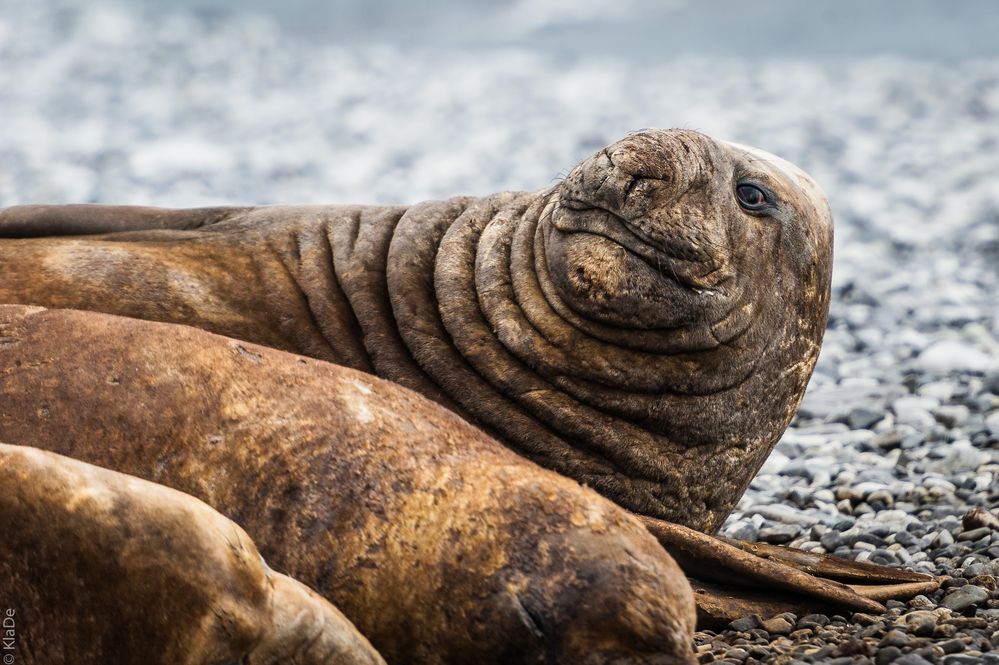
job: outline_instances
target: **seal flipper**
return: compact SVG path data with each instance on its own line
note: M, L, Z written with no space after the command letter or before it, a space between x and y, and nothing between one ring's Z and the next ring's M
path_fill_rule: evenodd
M935 590L941 582L930 576L910 571L770 545L733 541L708 535L683 526L639 515L639 519L673 557L691 580L696 592L699 625L717 625L748 614L772 615L798 608L830 606L856 611L881 613L885 610L880 601L910 597Z
M0 237L11 238L30 238L52 236L75 236L151 230L192 230L215 224L232 216L250 209L245 207L217 207L177 209L137 206L82 204L62 205L23 205L0 209Z
M804 572L821 577L846 582L854 581L864 584L920 583L927 581L927 575L898 568L894 568L871 563L854 561L830 555L803 551L795 548L772 545L765 543L754 543L719 537L719 539L751 554L773 561L786 564Z

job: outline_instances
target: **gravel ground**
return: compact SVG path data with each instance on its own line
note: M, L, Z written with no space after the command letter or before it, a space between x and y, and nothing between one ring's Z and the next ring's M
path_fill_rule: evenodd
M0 0L0 204L98 201L188 206L222 203L400 201L543 187L592 151L631 130L648 126L683 126L763 147L803 166L825 186L836 214L837 238L832 314L818 368L795 421L723 529L728 534L948 576L943 588L931 596L891 605L886 616L792 616L735 622L727 631L697 633L702 662L999 663L999 532L987 511L999 506L999 129L999 60L949 64L892 59L798 62L685 59L646 65L608 60L562 60L538 52L483 49L451 53L372 46L358 49L303 40L258 17L205 18L183 13L156 15L75 0L34 3Z

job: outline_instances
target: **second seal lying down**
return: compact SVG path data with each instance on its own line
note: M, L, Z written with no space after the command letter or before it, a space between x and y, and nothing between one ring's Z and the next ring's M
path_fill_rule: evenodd
M190 493L233 520L251 536L268 562L306 584L337 605L389 663L693 664L694 606L690 587L671 558L633 516L592 491L531 463L427 399L370 375L191 329L83 312L0 306L0 441L52 451L75 459L49 463L49 474L16 475L18 455L0 445L0 481L4 481L0 525L12 529L0 548L0 607L18 608L20 651L34 665L235 664L241 645L250 665L371 664L357 637L337 660L327 643L347 643L351 627L326 606L327 619L271 629L266 608L286 621L312 607L286 593L278 602L251 604L266 589L246 535L193 499L165 501L172 493L164 487L90 471L81 479L79 459ZM231 551L244 551L239 566L216 564ZM221 645L230 658L197 647ZM182 635L214 638L176 644ZM35 512L28 528L17 521Z

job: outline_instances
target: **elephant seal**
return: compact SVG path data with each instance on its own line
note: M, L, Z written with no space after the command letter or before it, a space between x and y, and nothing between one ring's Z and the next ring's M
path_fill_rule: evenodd
M385 663L340 611L296 581L269 569L244 531L205 504L175 490L33 448L0 444L0 530L5 536L0 553L0 603L13 627L15 645L4 653L27 665L107 665L211 665L240 662L249 665L376 665Z
M102 206L27 206L0 211L0 236L21 238L0 241L0 302L95 310L146 319L180 323L371 372L431 397L539 464L587 484L630 511L711 533L720 527L788 424L803 394L818 355L828 313L833 221L822 191L805 173L773 155L685 130L644 130L610 145L575 167L561 183L540 192L457 198L408 206L289 206L179 210Z
M691 641L695 612L691 589L679 568L635 517L593 491L534 464L424 397L368 374L184 327L85 312L2 306L0 318L0 441L43 449L170 487L197 497L241 526L258 544L265 559L335 603L390 663L694 663ZM124 584L120 602L149 607ZM193 568L181 580L193 584L200 578Z

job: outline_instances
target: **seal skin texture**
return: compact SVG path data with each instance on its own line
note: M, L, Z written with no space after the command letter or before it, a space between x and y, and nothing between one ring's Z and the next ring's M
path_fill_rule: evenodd
M583 482L631 511L708 532L717 530L788 425L814 368L827 318L832 257L832 218L824 196L808 175L773 155L684 130L644 130L616 142L577 165L563 181L548 190L431 202L406 207L302 206L184 210L90 206L26 206L0 211L0 260L0 302L96 310L132 317L185 324L375 373L435 400L547 468Z
M365 373L188 328L87 312L0 306L0 441L36 447L158 483L195 496L243 527L275 568L303 582L337 605L390 663L691 663L695 610L690 586L676 564L636 518L592 490L531 463L445 409L415 393ZM133 601L147 611L151 603L126 584L115 595L127 609ZM194 585L205 572L192 570L180 580ZM88 553L98 544L81 541L71 547ZM64 566L52 565L56 575L73 574Z
M237 662L250 665L377 665L385 662L337 609L296 581L269 569L244 531L205 504L175 490L33 448L0 444L0 530L5 535L0 555L0 606L12 614L16 645L16 662L29 664L208 665Z

